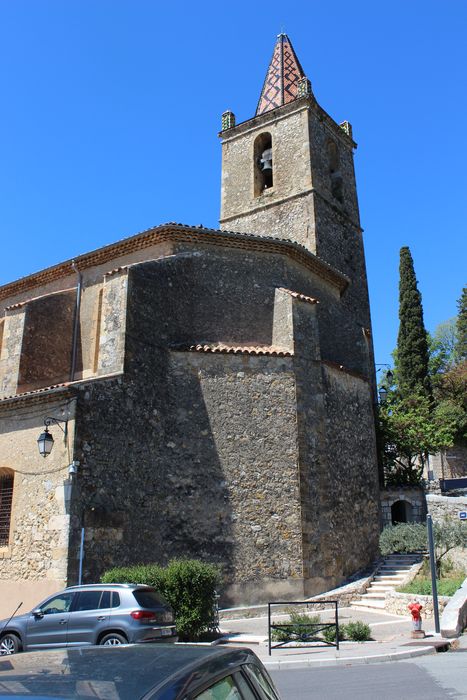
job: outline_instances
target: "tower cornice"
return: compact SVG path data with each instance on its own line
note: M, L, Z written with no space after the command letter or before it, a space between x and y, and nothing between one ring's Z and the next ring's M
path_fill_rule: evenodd
M358 145L354 140L317 102L313 95L308 95L297 99L290 103L251 118L237 124L233 127L219 132L218 136L226 143L244 135L259 128L266 128L270 125L278 122L289 117L293 114L305 111L311 111L315 112L317 116L332 132L335 136L345 143L346 146L351 148L356 149Z

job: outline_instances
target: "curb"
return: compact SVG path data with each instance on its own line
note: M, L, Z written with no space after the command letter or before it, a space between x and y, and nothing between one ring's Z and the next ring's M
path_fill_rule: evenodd
M349 656L325 659L283 660L272 661L262 659L263 665L269 670L292 670L300 666L309 667L327 667L343 665L360 665L385 662L390 661L399 661L405 659L412 658L435 653L436 649L434 646L426 646L419 649L360 657Z

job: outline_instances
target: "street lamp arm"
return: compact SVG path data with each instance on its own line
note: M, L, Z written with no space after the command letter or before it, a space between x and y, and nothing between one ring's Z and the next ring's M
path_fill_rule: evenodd
M47 428L53 423L57 425L62 431L64 433L65 439L67 435L67 431L68 419L61 419L53 417L47 417L45 418L44 419L44 424ZM61 423L62 423L66 424L65 425L64 429L61 424Z

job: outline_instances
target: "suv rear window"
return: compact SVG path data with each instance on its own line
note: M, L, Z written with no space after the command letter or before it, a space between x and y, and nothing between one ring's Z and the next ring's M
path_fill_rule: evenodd
M168 605L163 596L154 589L137 589L133 591L133 595L139 605L144 608L152 608L157 607L158 609L161 605L166 606Z

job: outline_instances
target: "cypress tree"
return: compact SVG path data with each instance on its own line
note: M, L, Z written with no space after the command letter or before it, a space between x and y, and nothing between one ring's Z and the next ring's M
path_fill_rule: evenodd
M427 334L424 324L421 296L417 286L412 257L408 247L402 247L400 251L399 316L400 321L397 346L397 367L398 387L400 394L403 399L421 395L432 396L428 374L428 364L429 358Z
M467 286L463 288L462 294L458 302L458 312L456 328L457 334L457 339L455 351L457 360L461 362L467 360Z

